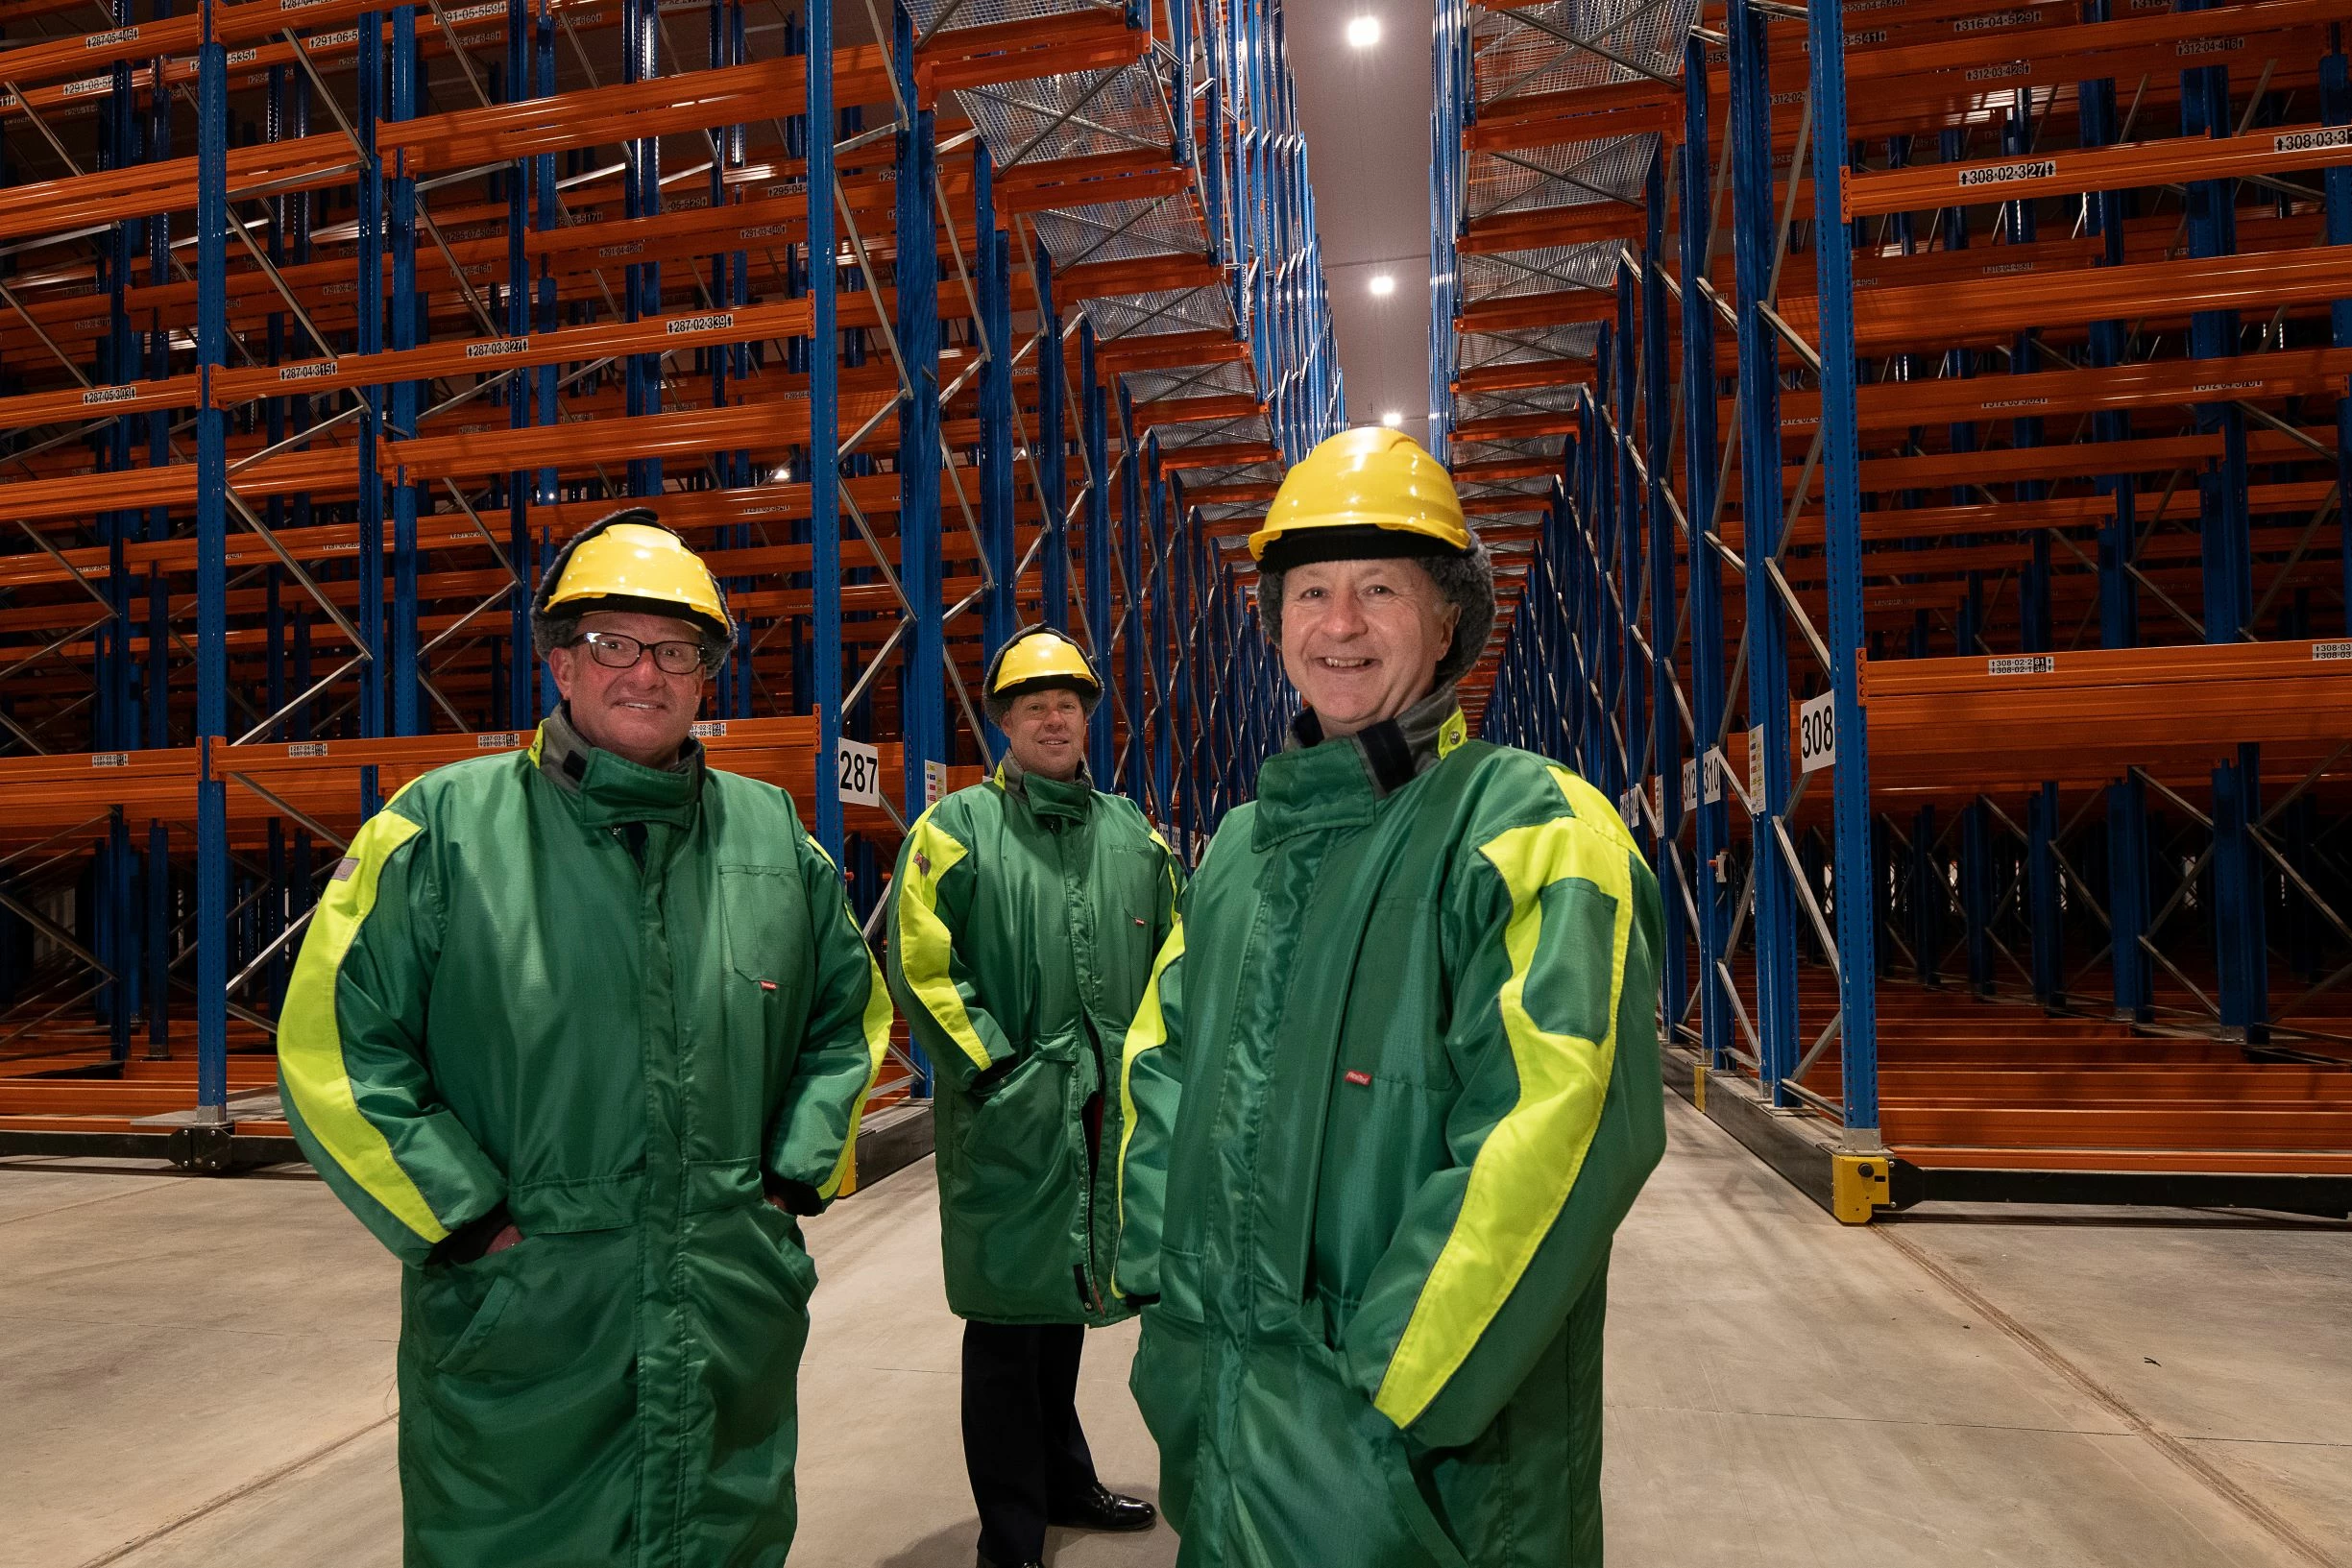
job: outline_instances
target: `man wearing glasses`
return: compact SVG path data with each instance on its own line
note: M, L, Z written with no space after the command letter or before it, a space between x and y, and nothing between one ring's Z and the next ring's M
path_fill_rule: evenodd
M647 1561L781 1564L794 1534L795 1383L815 1276L793 1216L816 1213L840 1189L890 1025L891 1002L833 868L779 788L711 768L691 733L704 678L730 654L735 631L713 575L650 512L635 508L596 522L558 554L534 601L534 639L564 699L527 750L460 762L416 781L362 827L319 903L279 1019L280 1078L289 1122L327 1185L403 1263L400 1458L409 1567Z

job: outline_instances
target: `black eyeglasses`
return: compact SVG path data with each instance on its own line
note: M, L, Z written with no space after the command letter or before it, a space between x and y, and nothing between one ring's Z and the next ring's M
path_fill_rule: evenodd
M634 667L645 652L651 651L657 668L665 673L678 676L701 672L704 666L704 647L699 641L668 640L651 643L618 633L596 632L584 634L575 641L586 646L597 663L620 670Z

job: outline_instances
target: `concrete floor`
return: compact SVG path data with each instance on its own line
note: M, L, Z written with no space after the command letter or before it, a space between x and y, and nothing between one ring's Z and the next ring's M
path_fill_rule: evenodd
M1640 1568L2008 1565L2024 1568L2352 1568L2352 1229L2325 1223L2177 1215L1976 1210L1845 1231L1671 1096L1671 1151L1619 1237L1612 1284L1606 1490L1612 1561ZM191 1179L129 1169L15 1161L0 1169L0 1568L376 1568L399 1561L392 1382L396 1267L311 1178ZM802 1561L830 1568L962 1568L975 1532L956 1428L958 1325L941 1307L932 1184L921 1167L853 1198L809 1227L823 1278L803 1382ZM1132 1328L1093 1337L1080 1401L1104 1480L1151 1496L1154 1455L1124 1389ZM1057 1547L1060 1568L1171 1564L1176 1544L1164 1529L1141 1538L1072 1536Z

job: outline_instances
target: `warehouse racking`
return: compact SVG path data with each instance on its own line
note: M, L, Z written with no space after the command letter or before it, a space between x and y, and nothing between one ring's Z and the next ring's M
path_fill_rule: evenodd
M1540 520L1524 605L1503 655L1487 733L1567 757L1617 798L1658 857L1669 932L1662 1007L1688 1050L1671 1070L1709 1111L1850 1219L1932 1196L2165 1200L2352 1210L2352 877L2343 858L2352 688L2343 480L2352 470L2352 95L2339 2L2280 0L2225 6L1918 0L1460 4L1440 6L1433 205L1440 236L1433 389L1457 475Z
M977 778L989 743L974 692L986 651L1029 617L1075 628L1110 677L1112 720L1094 734L1093 771L1193 846L1245 789L1278 708L1244 588L1212 531L1231 497L1335 426L1341 403L1277 13L1259 4L973 0L917 7L556 0L415 6L115 0L99 29L59 0L0 4L0 1149L155 1149L207 1168L285 1154L268 1086L270 1025L314 889L359 821L421 770L527 741L546 701L528 650L527 593L556 546L624 499L652 508L714 562L744 634L701 727L716 760L791 788L870 915L901 824L934 791ZM873 744L885 787L844 802L837 758ZM904 1058L896 1090L924 1092L919 1059Z

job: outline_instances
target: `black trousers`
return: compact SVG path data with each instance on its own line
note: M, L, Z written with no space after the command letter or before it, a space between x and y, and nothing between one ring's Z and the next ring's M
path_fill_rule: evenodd
M1004 1567L1042 1558L1049 1515L1079 1498L1097 1478L1074 1404L1084 1332L1082 1325L1003 1325L967 1321L962 1349L961 1414L967 1469L981 1520L980 1553Z

